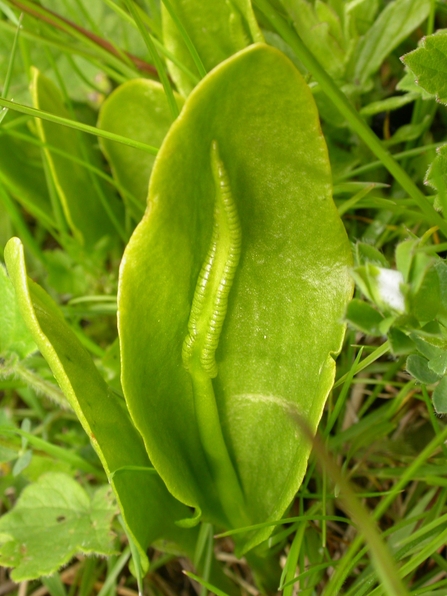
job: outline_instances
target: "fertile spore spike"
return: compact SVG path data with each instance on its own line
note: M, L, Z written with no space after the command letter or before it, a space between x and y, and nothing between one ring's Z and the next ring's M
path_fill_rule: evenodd
M188 327L188 334L183 344L182 357L185 368L190 370L191 359L198 360L202 369L212 378L218 374L215 356L227 310L229 295L240 258L241 246L241 229L237 210L232 193L228 174L219 153L217 141L213 141L211 148L211 165L216 193L215 198L213 230L210 245L199 275L192 303Z

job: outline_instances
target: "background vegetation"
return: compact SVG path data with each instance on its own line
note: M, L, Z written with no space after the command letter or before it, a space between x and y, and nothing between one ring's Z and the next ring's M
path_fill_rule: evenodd
M447 26L447 5L437 0L269 1L254 1L255 16L266 42L282 50L304 75L316 99L331 161L336 205L352 242L355 261L356 296L347 313L349 321L343 350L337 361L337 378L320 426L320 437L301 488L283 523L278 523L264 550L281 565L280 578L265 568L264 589L278 580L282 594L364 595L401 594L440 596L447 592L447 507L445 398L447 285L444 260L447 248L445 142L447 122L444 64L447 53L447 36L442 33L420 41ZM164 44L159 1L148 0L140 5L109 0L47 0L39 4L24 0L0 0L0 107L0 248L15 234L25 246L29 274L55 298L76 336L92 355L106 382L120 391L116 320L117 274L122 251L145 208L136 192L110 165L110 140L88 134L98 121L98 111L112 91L126 81L142 77L158 79L154 56L158 56L160 74L169 51ZM12 343L20 323L0 313L3 328L0 346L0 489L2 514L12 511L26 487L36 487L24 500L20 528L29 537L31 524L39 530L30 548L36 551L36 579L44 565L64 568L50 577L13 583L6 568L0 568L0 594L132 595L139 591L129 566L131 552L95 452L46 365L23 330L20 345ZM258 594L260 584L251 561L235 558L231 536L213 537L213 529L204 523L193 562L161 543L150 550L151 569L143 581L145 595L206 594L207 566L197 581L181 572L196 572L195 563L216 558L242 594ZM83 510L96 511L103 534L81 548L59 535L49 545L42 542L46 505L59 506L54 496L61 487L73 497L74 535L86 540L88 533L79 521ZM92 187L104 205L112 205L107 236L99 240L91 214L74 213L70 223L62 206ZM120 139L124 148L134 151L140 171L153 163L138 126ZM381 269L401 272L388 294L377 280ZM30 107L52 114L63 124L45 129ZM199 79L193 64L182 64L187 81ZM2 280L0 294L3 305L15 300ZM43 503L38 521L30 517L37 501ZM0 545L0 563L12 556ZM81 243L75 229L80 228L88 241ZM52 84L61 92L60 108ZM44 472L59 474L42 481ZM110 557L87 556L93 551Z

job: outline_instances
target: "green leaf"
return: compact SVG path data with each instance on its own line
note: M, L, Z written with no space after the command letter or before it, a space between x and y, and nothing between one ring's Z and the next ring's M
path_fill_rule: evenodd
M29 213L47 225L55 226L55 222L42 163L40 150L30 143L8 134L6 129L0 136L0 180L12 194ZM35 141L35 137L31 136L25 124L12 129L25 137L30 137Z
M444 260L437 259L434 266L438 274L439 283L440 301L441 302L440 309L438 314L438 318L445 326L447 323L447 265Z
M347 321L363 332L375 336L382 336L383 334L380 329L379 324L383 321L383 317L380 313L367 303L361 300L355 299L349 303L346 315Z
M435 34L425 37L421 40L417 49L403 56L401 59L414 75L417 85L427 92L436 97L437 101L443 103L447 103L447 84L445 73L447 66L447 30L440 30Z
M426 384L430 384L434 383L439 380L441 375L439 375L429 368L429 363L427 359L422 356L418 354L411 354L407 360L406 367L408 372L420 382Z
M441 207L444 214L447 214L447 145L444 145L436 150L437 155L430 166L426 174L424 183L429 185L438 192Z
M405 312L405 298L402 291L403 279L401 272L387 268L379 267L368 262L365 266L356 267L351 273L363 294L370 300L379 307L380 310L385 310L386 312L401 313Z
M361 39L357 48L352 57L350 68L352 78L357 85L364 87L369 78L378 70L385 58L425 20L429 13L431 0L394 0L388 4L371 27Z
M75 555L79 553L109 556L116 553L111 525L116 510L109 486L105 486L97 490L91 499L80 485L68 475L60 473L46 473L35 483L30 485L23 490L13 510L0 517L0 565L15 568L10 577L17 582L38 578L43 575L49 575L55 572Z
M421 94L414 92L401 95L390 97L383 100L373 102L365 106L360 110L360 114L366 116L374 115L383 112L395 110L416 100Z
M98 127L157 147L160 146L172 122L172 117L162 85L156 82L146 79L133 79L120 86L106 99L101 108L98 123ZM137 149L105 139L100 139L100 144L111 165L114 176L124 189L132 195L134 202L123 194L123 200L139 221L146 203L149 179L155 157ZM183 104L183 100L179 95L175 94L179 110Z
M389 267L389 263L383 254L376 248L370 244L363 242L357 242L355 246L355 251L356 261L358 265L362 265L369 262L377 265L383 267Z
M415 351L416 347L412 339L401 330L397 328L391 328L388 334L388 338L390 342L391 350L394 355L405 355Z
M149 188L149 208L126 249L120 274L119 313L123 387L131 416L143 437L154 465L176 498L202 510L205 519L228 527L280 518L301 484L310 448L294 421L297 415L305 417L310 427L315 430L334 377L334 354L339 352L344 333L343 314L352 291L349 269L352 260L349 243L331 197L331 177L328 158L311 92L292 63L274 48L259 44L246 49L220 65L202 81L186 101L181 116L169 131L156 161ZM243 545L248 549L269 535L271 529L262 529Z
M169 0L169 4L189 36L202 61L206 71L210 71L218 64L254 41L262 41L262 36L253 13L250 0L233 0L213 2L206 0ZM163 38L166 48L179 59L181 63L191 71L198 74L195 63L180 31L163 4ZM194 84L186 74L173 63L168 60L168 69L180 93L186 96L193 90Z
M434 391L432 396L433 404L435 411L439 414L447 414L447 378L445 375L436 387Z
M338 16L326 4L324 9L321 2L315 7L306 0L281 0L282 4L293 21L293 25L305 44L331 76L339 79L344 73L346 56L343 37Z
M421 262L421 268L423 272L417 279L417 283L412 284L408 302L409 302L409 312L417 318L421 325L428 323L436 318L441 309L441 299L439 278L438 273L432 262L429 262L428 257L422 253L417 253L413 262L413 269L417 269L417 265ZM418 257L426 257L421 259Z
M173 499L161 481L158 475L154 474L140 435L132 424L124 401L108 388L89 355L65 321L59 309L42 288L27 278L22 245L17 238L12 238L5 247L5 260L16 294L22 316L38 347L50 366L55 377L88 435L104 467L116 495L128 532L138 546L143 568L147 568L147 558L145 552L148 545L158 538L172 537L182 541L184 537L175 525L175 521L189 516L189 510Z
M427 363L430 370L434 372L436 375L441 376L445 375L447 371L447 351L445 350Z
M430 337L425 337L419 332L411 332L410 337L416 345L418 351L429 360L434 360L442 355L444 351L443 347L436 345Z
M412 72L408 70L396 86L396 91L403 91L409 94L417 93L423 100L433 99L433 96L416 84L415 78Z
M420 240L414 239L410 239L399 243L396 248L395 252L396 264L398 270L402 273L404 281L407 282L409 281L410 273L416 248Z
M35 344L31 334L25 324L19 310L16 299L14 289L3 265L0 264L0 302L1 306L0 311L0 356L4 357L8 355L15 354L21 359L25 358L38 349Z
M114 237L120 232L123 219L122 208L110 189L97 180L93 179L88 171L75 162L48 149L44 149L66 220L73 234L80 243L88 248L94 246L102 237L107 235ZM93 137L85 135L70 128L60 126L45 120L36 120L37 126L41 140L66 153L82 160L88 155L88 160L95 164L99 157L95 155L93 145L96 141ZM31 89L34 107L60 117L70 118L70 114L64 105L58 88L35 68L32 71L32 84Z

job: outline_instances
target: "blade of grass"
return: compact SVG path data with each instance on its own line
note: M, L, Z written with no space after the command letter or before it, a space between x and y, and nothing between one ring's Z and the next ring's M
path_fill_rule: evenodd
M157 155L158 149L154 147L117 134L102 130L96 127L68 119L62 118L49 113L20 104L0 98L0 105L30 116L38 118L75 129L90 134L104 138L130 146L144 151L152 155Z
M433 207L407 174L384 147L378 138L356 111L343 93L309 50L295 31L271 5L268 0L255 0L255 4L261 11L284 40L288 43L304 66L308 69L328 97L357 134L380 160L394 178L415 201L428 220L439 227L447 237L447 223Z
M400 578L392 556L387 546L382 539L375 523L366 509L358 498L336 463L326 450L323 440L318 435L314 436L304 420L296 416L296 420L301 430L313 444L313 452L321 465L327 472L332 481L339 489L339 500L350 514L353 520L361 531L360 539L366 541L370 549L373 561L378 575L387 591L387 596L409 596L409 593Z
M378 505L373 514L373 519L377 521L384 515L398 495L415 476L418 469L425 463L435 450L447 440L447 426L436 436L429 443L415 458L404 471L400 478L396 483L392 490ZM357 536L353 541L341 560L340 564L330 582L323 592L324 596L339 596L343 584L346 580L350 570L357 563L356 555L362 543L362 536Z
M0 199L4 205L12 223L22 239L25 246L40 262L45 263L46 261L44 253L41 250L33 235L29 230L27 224L26 224L20 211L14 201L6 190L0 181Z
M228 594L219 589L215 587L207 581L190 572L183 570L184 575L194 580L198 583L203 587L207 589L213 594L216 596L229 596Z
M177 15L176 14L169 0L161 0L168 12L170 16L176 25L182 37L184 42L188 49L199 73L201 79L206 76L207 72L199 55L192 41Z
M131 552L128 545L114 564L109 572L105 581L97 596L104 596L115 586L118 576L126 564L130 556Z
M370 355L366 357L355 367L353 367L353 373L351 370L338 379L334 384L334 388L335 388L343 384L351 373L354 375L362 371L389 351L390 347L389 341L387 341L373 351Z
M165 69L156 49L151 35L146 28L138 12L135 7L133 0L125 0L127 7L135 22L148 50L151 59L155 65L158 75L163 86L171 113L174 121L180 113Z
M88 162L75 156L69 154L62 150L29 135L8 129L8 134L19 139L39 147L47 149L54 153L71 160L100 177L116 188L120 194L124 196L141 212L141 217L143 214L143 208L140 202L131 192L127 190L116 180L103 171L94 166ZM4 125L3 129L7 128L8 125ZM20 121L20 118L15 119ZM2 133L0 129L0 136Z
M185 66L177 57L168 50L165 47L155 36L151 37L156 49L172 62L190 78L191 82L197 84L201 79ZM125 21L138 30L138 26L133 18L112 0L103 0L105 3ZM145 12L136 4L134 6L143 21L146 21L148 18ZM151 23L145 23L150 27Z
M42 36L34 32L26 30L22 27L20 37L53 48L66 55L77 55L87 60L89 60L105 73L111 80L116 81L119 85L125 82L129 79L113 69L103 62L99 63L100 59L95 51L81 47L80 45L71 44L66 41L62 42L55 38L55 30L47 32L52 38ZM15 28L8 22L0 19L0 29L12 35L15 33Z
M54 28L56 28L73 37L88 47L93 48L102 58L107 63L114 66L119 71L127 78L134 78L138 69L149 73L153 75L156 74L154 67L146 63L142 60L121 50L108 41L88 31L82 27L64 18L50 10L40 5L28 0L11 0L12 4L28 14Z
M78 469L86 472L92 474L101 481L106 482L106 477L103 470L89 463L89 462L64 448L52 444L30 433L8 426L0 426L0 436L13 436L17 435L25 437L31 445L32 445L37 449L44 452L58 460L65 462Z
M18 42L20 32L22 25L23 12L21 13L14 38L10 56L6 75L1 96L6 98L8 96L16 54L17 54ZM0 113L0 124L1 124L8 111L7 109L3 108Z
M97 178L89 168L87 174L98 199L121 240L126 244L129 238L120 222L111 207ZM73 122L76 118L72 103L66 88L64 80L60 73L59 69L50 49L45 48L46 54L58 81L64 100ZM82 159L86 162L88 161L87 150L83 137L77 132L80 150Z

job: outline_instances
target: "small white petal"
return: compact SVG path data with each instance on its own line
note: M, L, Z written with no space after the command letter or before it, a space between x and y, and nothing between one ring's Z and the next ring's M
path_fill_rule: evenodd
M384 304L397 311L401 312L405 312L405 300L400 288L404 281L403 277L400 271L391 270L389 269L379 268L379 273L377 277L377 285L379 294Z

